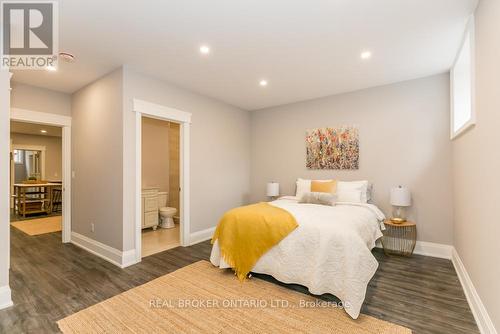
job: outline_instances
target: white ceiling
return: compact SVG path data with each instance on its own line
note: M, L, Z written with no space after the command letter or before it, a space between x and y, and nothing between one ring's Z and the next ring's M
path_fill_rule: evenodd
M74 53L78 59L74 64L63 64L57 72L33 71L16 71L13 80L64 92L71 93L122 64L127 64L139 71L163 79L176 85L223 101L245 109L251 110L411 79L448 71L454 58L467 19L477 4L477 0L321 0L310 1L288 0L256 0L252 1L218 0L214 1L188 0L149 1L107 0L65 1L60 1L60 50ZM202 56L197 49L206 42L212 49L211 55ZM364 50L372 50L373 56L369 61L362 61L359 54ZM257 84L263 77L270 83L264 88Z
M10 124L10 133L16 133L34 135L47 136L62 137L62 128L53 126L42 125L30 123L11 121ZM45 130L47 132L42 134L41 130Z

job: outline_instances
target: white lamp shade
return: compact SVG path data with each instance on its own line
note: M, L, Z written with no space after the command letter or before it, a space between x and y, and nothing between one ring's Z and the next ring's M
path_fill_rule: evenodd
M266 191L267 196L271 197L275 197L279 196L279 183L275 182L269 182L271 183L267 183L267 193Z
M391 189L390 196L390 204L394 206L406 207L411 205L411 196L410 192L408 188L403 186L399 186Z

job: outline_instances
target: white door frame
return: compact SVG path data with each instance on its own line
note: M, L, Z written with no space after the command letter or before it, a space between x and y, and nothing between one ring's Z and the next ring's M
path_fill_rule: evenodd
M160 120L176 122L180 124L180 185L181 189L180 196L180 236L181 246L189 246L190 224L190 139L190 135L191 113L137 99L133 99L133 109L136 113L135 118L135 138L136 150L135 163L136 167L135 182L135 247L136 261L140 262L142 257L141 250L142 242L141 235L142 231L141 216L142 168L142 116Z
M67 116L41 112L16 108L11 108L10 115L10 120L15 121L47 125L62 127L62 189L63 193L62 214L62 242L66 243L70 242L71 236L71 117Z

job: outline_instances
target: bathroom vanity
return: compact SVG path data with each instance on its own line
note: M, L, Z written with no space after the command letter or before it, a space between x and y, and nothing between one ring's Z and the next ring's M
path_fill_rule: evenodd
M158 200L159 192L159 188L143 188L142 191L142 208L141 213L142 225L142 229L153 227L153 231L157 229L159 222L159 205Z

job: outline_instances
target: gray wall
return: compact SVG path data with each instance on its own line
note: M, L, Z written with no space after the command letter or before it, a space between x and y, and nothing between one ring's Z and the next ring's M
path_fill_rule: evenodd
M499 61L500 49L500 2L493 0L482 0L479 4L476 14L476 109L477 125L453 140L454 194L455 211L454 239L456 249L464 264L476 289L497 329L500 330L500 267L498 259L500 252L500 224L497 211L500 194L500 157L498 145L500 141L500 96L499 92L500 82L500 65Z
M267 182L274 180L280 182L281 194L294 194L296 178L333 178L343 180L366 179L374 183L374 201L388 216L392 212L389 203L389 189L399 184L407 185L411 190L414 201L409 218L416 220L418 227L418 240L448 244L452 244L452 215L451 144L449 140L449 82L448 73L436 76L334 96L262 110L252 113L251 197L253 201L265 199L265 187ZM360 133L360 169L353 171L321 170L308 170L305 166L305 131L310 128L339 126L340 125L357 125Z
M76 232L120 250L122 249L123 216L122 218L123 204L122 198L123 190L123 136L122 73L121 69L113 72L81 89L72 95L72 169L75 173L72 183L72 231ZM95 232L91 232L91 223L95 223Z
M11 99L11 105L13 108L17 108L48 113L52 113L67 116L71 116L71 95L42 88L19 83L13 82L12 84Z
M178 88L166 83L125 68L124 77L125 96L124 135L124 189L125 202L133 202L135 173L135 115L133 111L132 99L137 98L192 113L190 157L191 161L190 189L191 199L191 233L203 230L215 226L223 213L229 209L247 203L249 194L250 166L250 116L248 112L215 100ZM126 207L124 217L124 249L128 250L134 247L134 234L133 208Z

